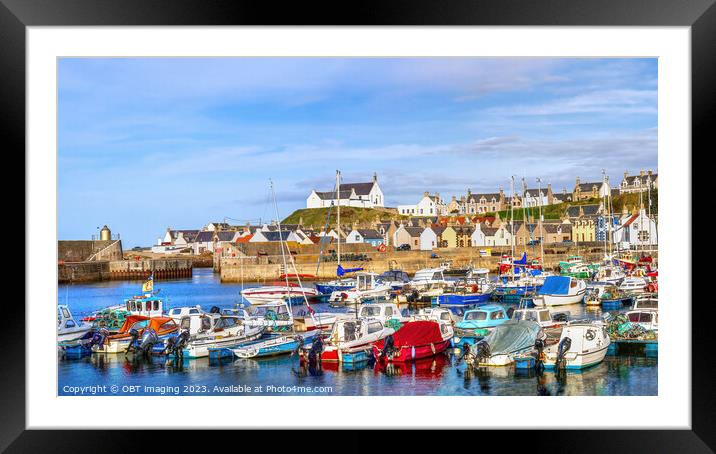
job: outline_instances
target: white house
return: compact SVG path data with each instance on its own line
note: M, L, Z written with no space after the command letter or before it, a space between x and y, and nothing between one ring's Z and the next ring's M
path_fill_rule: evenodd
M415 205L398 205L397 209L400 214L419 217L428 216L435 216L444 215L448 209L440 197L439 193L431 195L426 191L420 201Z
M476 225L475 229L471 236L471 244L473 247L496 246L510 246L512 239L510 232L505 228L505 224L501 224L499 228L487 227L485 223L481 223Z
M323 208L337 205L340 198L340 206L346 206L367 208L380 207L384 207L384 195L378 184L377 177L375 173L371 182L363 183L341 183L339 195L336 191L324 192L320 192L313 190L307 199L307 208Z
M419 241L420 245L420 250L429 251L439 247L438 235L431 227L427 227L421 232Z
M639 213L622 218L622 223L614 232L614 241L617 243L628 243L630 247L647 246L658 245L657 225L655 220L651 218L646 214L646 210L641 209Z
M354 229L347 235L345 243L349 244L366 243L370 244L374 246L378 246L384 243L384 237L381 233L374 229Z

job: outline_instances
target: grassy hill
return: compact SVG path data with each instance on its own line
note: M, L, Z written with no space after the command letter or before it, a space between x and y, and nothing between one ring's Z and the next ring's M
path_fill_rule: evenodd
M407 216L399 215L395 209L381 208L365 208L345 207L341 206L341 224L346 225L354 222L365 223L369 223L375 221L377 217L381 220L396 220L407 219ZM306 227L320 228L325 225L330 210L330 224L335 226L337 213L335 208L307 208L297 210L281 222L285 224L298 224L300 221Z

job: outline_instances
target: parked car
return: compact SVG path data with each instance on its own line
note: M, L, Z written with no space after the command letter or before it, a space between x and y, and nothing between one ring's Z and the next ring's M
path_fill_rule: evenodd
M411 250L411 246L408 244L402 244L395 249L398 251L407 251Z

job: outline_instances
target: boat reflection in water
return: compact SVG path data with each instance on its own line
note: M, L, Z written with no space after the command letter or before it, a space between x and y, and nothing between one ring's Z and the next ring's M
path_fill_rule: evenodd
M442 377L446 367L450 366L450 361L448 355L438 355L433 357L421 359L411 362L385 363L376 363L374 370L375 374L380 373L390 377L403 376L418 377L424 379L438 379Z

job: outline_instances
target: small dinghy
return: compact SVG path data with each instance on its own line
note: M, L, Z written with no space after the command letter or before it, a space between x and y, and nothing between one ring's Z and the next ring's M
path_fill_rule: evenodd
M405 362L437 355L445 351L450 344L453 334L452 324L438 322L430 320L417 320L405 324L394 334L373 344L373 354L378 361L385 362Z

